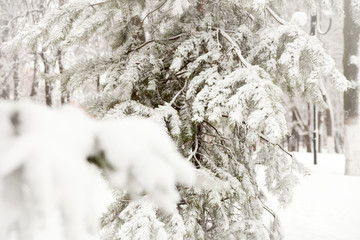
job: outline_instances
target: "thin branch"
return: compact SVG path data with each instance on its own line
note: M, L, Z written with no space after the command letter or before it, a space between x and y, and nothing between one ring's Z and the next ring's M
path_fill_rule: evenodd
M219 135L221 138L222 136L219 132L217 128L207 121L205 120L203 120L203 122L210 126L213 130L214 129L218 136Z
M293 159L294 158L292 154L285 149L280 145L272 142L268 139L264 135L260 133L259 135L260 139L261 139L275 146L277 146L288 155ZM243 121L242 123L246 126L247 126L246 122ZM227 117L229 116L223 115L223 117Z
M227 34L224 30L220 29L219 32L232 46L238 56L241 63L246 67L250 67L251 65L246 61L241 52L241 50L237 43L232 39L230 35Z
M195 147L191 154L188 156L187 161L190 161L194 156L194 158L199 165L201 168L202 166L199 161L195 156L198 150L199 145L198 142L197 134L195 134Z
M182 205L188 205L188 202L184 199L182 198L177 204L178 207Z
M217 35L216 33L217 37L217 44L219 51L222 47L222 45L220 44L219 37L219 29L217 29Z
M266 7L266 9L270 14L279 24L284 25L286 24L286 21L283 19L273 11L270 7Z
M156 40L151 40L147 41L141 44L135 48L128 51L126 54L129 54L130 53L138 50L150 43L154 42Z
M174 104L179 95L184 91L187 86L187 80L186 80L184 85L182 89L176 94L170 102L169 104L170 106Z
M200 132L203 134L216 138L221 137L219 138L224 139L230 141L230 139L228 138L216 135L205 132Z
M174 75L177 77L178 77L188 72L185 70L180 72L179 72Z
M208 232L214 230L216 227L215 223L213 226L208 229L205 230Z
M182 34L179 34L175 36L168 38L169 39L157 40L153 39L145 42L139 45L133 49L130 49L126 54L126 55L132 52L136 51L153 42L158 41L168 41L175 40L179 38L184 35L189 35L185 33L180 33Z
M147 17L151 14L158 10L165 5L165 3L169 0L166 0L160 4L158 4L160 5L148 13L146 15L141 22L140 26L142 26Z
M105 4L115 1L113 0L107 0L109 1L105 1L92 4L89 4L90 7L92 7Z
M204 140L199 140L203 143L209 144L221 147L228 151L229 153L233 159L237 159L237 158L233 151L228 147L223 144L220 144L216 142L212 141L211 142ZM205 156L204 154L203 156Z
M186 36L190 34L187 33L181 33L179 34L174 36L164 40L170 41L168 40L175 40L183 36Z
M274 143L267 139L263 134L259 134L260 139L261 139L267 142L272 145L277 146L288 155L292 158L293 158L293 155L285 149L279 144Z
M264 209L270 213L274 218L274 222L277 217L274 211L269 208L269 207L265 205L263 201L259 198L258 199L261 203Z

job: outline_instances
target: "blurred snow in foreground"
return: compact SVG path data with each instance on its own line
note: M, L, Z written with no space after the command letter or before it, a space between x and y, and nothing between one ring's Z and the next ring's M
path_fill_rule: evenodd
M344 176L344 156L336 154L319 154L318 165L313 166L313 155L309 153L294 153L298 160L310 168L312 172L310 176L303 177L300 183L295 189L293 202L286 208L277 210L279 216L283 227L284 240L356 240L360 239L360 177L356 176Z
M190 186L195 180L195 169L178 153L175 145L163 127L149 120L134 117L111 121L94 121L81 110L69 105L56 111L46 107L27 102L13 103L0 101L0 240L18 239L23 240L41 239L63 240L97 239L99 218L111 199L112 188L125 190L134 195L149 194L150 199L166 212L173 211L179 198L175 185L178 182ZM100 169L86 162L88 156L105 155L106 163L105 174L111 184L109 185L103 180Z

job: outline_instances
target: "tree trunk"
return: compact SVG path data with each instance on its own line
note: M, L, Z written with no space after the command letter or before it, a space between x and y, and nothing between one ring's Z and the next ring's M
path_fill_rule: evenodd
M0 94L0 98L3 99L9 99L9 86L7 82L5 81L3 84Z
M13 80L14 88L14 99L15 101L19 100L19 83L20 81L18 72L19 70L19 66L18 59L17 55L15 55L13 60L14 62Z
M317 132L318 130L317 134L317 138L318 142L317 140L318 153L321 153L322 151L322 128L324 120L323 119L323 115L321 111L318 111L318 121Z
M293 141L295 142L294 148L294 151L299 151L300 144L300 140L304 145L304 147L306 147L307 152L311 152L311 134L310 130L311 124L311 111L310 104L308 104L307 107L307 111L308 119L306 124L304 120L304 119L297 107L294 105L291 109L293 117L293 122L299 127L301 132L302 132L301 137L300 136L299 132L294 129L293 129L291 134L292 136L292 140L288 138L288 143L289 149L291 152L290 148L293 149L289 146L293 143L290 142Z
M329 108L325 111L326 131L326 145L328 153L332 153L335 152L335 141L333 131L334 127L333 126L333 114L332 110L329 105Z
M360 143L359 124L359 98L358 87L350 89L344 94L344 111L345 115L344 119L345 127L345 175L360 175L360 148L354 145ZM356 84L356 87L359 83L359 72L358 65L351 61L351 56L359 56L358 48L360 32L360 26L355 23L351 15L351 2L355 0L345 0L344 3L345 18L344 23L344 53L343 60L344 74L348 80Z
M46 105L51 106L52 106L52 84L50 82L46 81L45 82L45 99ZM45 75L49 73L49 64L45 55L44 52L41 52L40 55L44 65L44 73Z
M38 89L38 85L39 83L37 77L37 73L38 69L37 68L38 62L38 58L37 53L34 53L34 58L33 75L33 80L31 90L30 97L34 97L37 93Z
M305 132L306 134L304 135L304 139L306 147L307 152L312 152L311 145L311 134L312 134L310 130L311 124L311 108L309 103L307 104L308 116L308 121L306 126L305 124Z
M12 73L13 69L13 67L10 72L6 74L5 73L1 76L2 80L2 82L0 88L0 98L3 99L9 99L10 97L10 92L9 79Z
M60 74L64 72L64 69L62 59L62 51L59 49L58 48L57 56L59 72ZM63 91L62 87L60 87L61 97L60 102L61 100L61 104L64 104L68 102L69 100L69 95L67 91Z
M334 130L334 117L333 108L331 102L325 89L322 85L321 87L322 89L322 93L324 101L327 103L328 107L325 111L325 115L326 135L326 142L327 150L330 154L331 153L335 152L335 145Z
M50 83L46 81L45 84L45 101L47 106L52 106L52 88L51 83Z

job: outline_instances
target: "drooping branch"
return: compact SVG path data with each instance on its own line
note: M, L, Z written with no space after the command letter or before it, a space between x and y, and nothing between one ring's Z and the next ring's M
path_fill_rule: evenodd
M266 9L270 14L279 24L284 25L286 24L286 21L283 19L273 11L270 7L266 7Z
M274 220L276 219L276 215L275 212L266 205L264 203L261 199L259 199L263 207L267 212L273 216Z
M240 48L236 42L232 39L230 35L225 32L224 30L220 29L219 32L232 46L236 53L239 58L240 62L246 67L250 67L252 65L248 63L243 56Z
M272 142L264 135L260 133L259 134L260 139L264 140L265 141L274 146L277 146L288 155L292 158L293 158L293 155L282 147L280 144L277 144ZM246 122L243 121L242 123L244 126L248 126ZM222 117L228 118L230 116L226 115L222 115Z
M284 152L292 158L293 158L293 155L285 149L279 144L274 143L272 142L268 139L263 134L259 134L260 139L261 139L274 146L277 146Z

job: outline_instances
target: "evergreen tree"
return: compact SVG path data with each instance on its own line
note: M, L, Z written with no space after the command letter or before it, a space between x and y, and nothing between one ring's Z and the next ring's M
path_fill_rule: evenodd
M98 86L99 92L82 103L89 113L99 119L116 119L128 115L138 115L152 118L162 123L176 143L180 152L196 166L200 184L187 188L179 186L181 200L178 204L178 211L166 216L145 197L130 202L128 192L117 192L117 198L102 219L103 239L281 239L277 215L266 206L266 195L259 181L259 174L263 171L267 190L276 196L281 203L286 203L291 199L293 186L298 182L296 173L305 171L292 155L280 146L288 135L282 96L300 96L324 109L326 105L321 94L320 83L322 77L329 77L338 91L345 91L348 86L346 79L335 67L334 61L325 51L316 37L311 36L294 23L286 21L279 16L286 10L286 0L257 1L239 0L163 0L108 0L101 2L79 1L67 4L45 16L38 24L16 36L13 40L5 45L4 49L15 49L21 46L31 50L38 48L63 49L79 44L85 44L93 37L102 36L112 49L102 56L79 63L55 76L46 76L48 81L62 81L62 92L71 92L88 83ZM339 3L335 1L308 1L311 10L320 7L340 11ZM270 226L264 219L268 214L272 220Z

